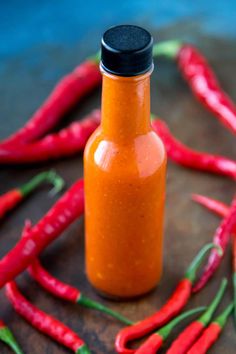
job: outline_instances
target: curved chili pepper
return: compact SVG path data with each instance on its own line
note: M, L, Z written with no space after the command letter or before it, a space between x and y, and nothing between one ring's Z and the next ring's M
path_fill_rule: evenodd
M55 159L75 154L83 149L87 140L91 134L99 124L101 111L95 109L86 119L81 122L73 123L68 127L56 134L49 135L42 140L26 145L14 147L10 146L0 148L0 163L7 164L36 163L51 159ZM236 180L236 162L225 157L194 151L185 146L174 138L169 131L167 125L160 120L153 121L153 127L161 138L166 147L167 153L169 158L178 163L187 167L228 176Z
M168 128L167 124L159 119L152 120L152 125L157 134L159 135L163 142L165 146L167 153L168 157L176 163L192 169L195 169L218 174L227 176L236 180L236 161L227 158L222 156L210 154L203 152L199 152L191 149L184 145L173 136L170 132Z
M143 320L138 322L131 326L125 328L120 331L116 337L115 345L117 353L128 354L134 354L136 350L127 348L128 343L133 340L144 337L146 335L156 329L159 328L167 323L181 311L187 303L191 295L192 285L195 280L196 276L196 272L203 260L206 254L212 247L218 247L211 244L206 244L194 259L188 269L184 277L178 284L175 290L169 299L157 312Z
M188 354L205 354L216 341L217 340L227 321L227 320L233 309L233 304L230 304L224 311L224 312L215 319L205 330L201 336L195 343L187 353Z
M55 204L39 222L32 228L27 237L21 239L12 250L7 253L0 261L0 289L8 282L13 279L30 265L35 258L37 256L71 224L77 218L84 212L84 193L83 180L78 180Z
M98 302L93 300L82 294L80 290L70 285L63 282L56 278L52 275L44 268L40 262L40 260L36 258L33 263L29 266L28 271L32 278L46 290L51 294L60 299L79 304L82 306L100 311L109 315L128 325L133 323L125 317L121 315L117 312L112 310ZM27 219L24 229L22 233L22 237L27 237L31 229L31 222Z
M15 354L23 354L23 352L20 347L15 338L13 334L7 326L0 320L0 340L10 347Z
M235 134L236 134L236 106L227 94L222 89L217 79L215 74L204 56L192 45L188 44L184 44L179 41L168 41L159 43L154 46L153 51L154 56L163 55L176 60L183 78L185 79L196 98L218 118L220 122Z
M59 343L70 349L77 354L87 354L91 353L89 349L82 339L73 331L58 320L42 311L32 304L22 295L17 287L15 282L12 281L6 285L6 293L7 297L11 303L17 313L33 326L33 327L55 340Z
M54 134L48 135L44 138L40 140L19 146L12 146L12 145L5 147L0 145L0 164L15 164L36 163L59 158L70 156L81 151L84 148L87 141L90 136L99 125L100 117L100 111L95 110L81 121L75 122L68 127Z
M205 307L198 307L200 308L193 309L186 312L178 316L165 326L163 327L157 332L153 334L139 347L135 353L138 354L155 354L162 346L164 342L168 337L171 333L175 326L188 317L200 312L204 311Z
M221 216L225 217L228 215L230 208L225 204L221 202L211 198L200 195L193 195L193 200L204 206L208 209L216 213ZM236 325L236 226L232 235L233 242L232 251L232 260L233 258L232 264L232 268L233 274L232 279L234 294L234 320Z
M132 322L117 312L112 310L98 302L93 300L89 298L83 294L78 289L73 287L68 284L62 282L56 278L52 276L49 272L45 270L37 258L30 266L28 269L31 276L35 280L45 289L50 293L55 296L62 299L70 302L77 303L85 307L97 310L107 314L117 319L125 324L130 325L132 324Z
M203 205L203 206L221 216L226 217L229 212L229 208L226 204L211 198L201 195L197 194L193 194L192 197L193 200L199 204Z
M170 348L168 349L166 354L185 354L199 337L204 330L205 327L207 326L211 319L223 296L227 285L227 280L223 278L220 288L217 293L215 297L205 312L200 318L193 322L183 330L183 331L178 337L172 344Z
M6 146L15 146L24 143L29 143L41 137L50 130L56 126L65 113L69 110L82 98L101 83L102 77L96 60L88 60L78 66L74 71L63 78L60 81L55 87L50 95L43 104L36 112L26 124L25 126L8 138L1 142L1 147Z
M207 263L200 278L193 288L193 292L195 293L202 289L213 275L219 266L221 262L223 256L230 240L230 236L234 229L236 224L236 196L235 196L231 205L230 210L228 214L222 221L216 231L213 238L213 243L221 247L223 254L220 256L216 251L212 250Z
M82 294L80 290L72 286L61 281L50 274L42 265L38 258L29 266L28 271L32 278L47 291L56 297L66 301L79 304L85 307L97 310L107 314L117 319L125 324L129 325L133 323L132 322L117 312L112 310L98 302L93 300ZM27 219L22 233L22 237L27 237L31 229L31 222Z
M39 174L34 177L28 182L22 186L18 188L13 189L9 191L0 197L0 218L2 218L6 213L12 209L31 193L39 186L43 183L48 182L54 184L53 193L59 192L64 186L64 180L58 175L53 171L47 171Z

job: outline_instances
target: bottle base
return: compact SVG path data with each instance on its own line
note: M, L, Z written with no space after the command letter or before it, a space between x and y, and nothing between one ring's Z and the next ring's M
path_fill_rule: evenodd
M103 291L97 288L93 285L90 282L90 284L92 288L99 296L103 298L111 301L118 302L133 301L141 298L149 294L155 290L158 285L158 284L153 287L150 289L140 294L127 296L122 296L110 294Z

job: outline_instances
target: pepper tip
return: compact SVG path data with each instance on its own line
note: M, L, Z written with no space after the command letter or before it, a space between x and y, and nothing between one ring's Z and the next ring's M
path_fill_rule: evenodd
M49 193L49 195L53 197L54 196L58 193L64 188L65 184L65 182L63 178L57 174L55 170L50 170L48 173L48 177L49 181L53 184L53 187Z

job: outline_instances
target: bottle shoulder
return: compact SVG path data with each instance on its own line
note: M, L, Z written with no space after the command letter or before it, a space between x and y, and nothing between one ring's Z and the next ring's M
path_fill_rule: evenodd
M129 142L121 143L115 142L108 139L103 135L101 128L98 128L90 138L85 148L84 157L85 164L101 170L105 172L111 171L117 174L134 174L142 177L146 177L156 173L161 167L166 165L166 154L164 146L161 140L154 131L151 131L146 134L137 136Z

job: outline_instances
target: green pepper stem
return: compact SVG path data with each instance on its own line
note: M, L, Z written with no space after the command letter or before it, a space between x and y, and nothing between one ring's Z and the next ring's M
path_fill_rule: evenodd
M169 336L171 332L177 324L178 324L183 320L193 315L203 311L207 308L205 307L200 307L187 311L180 315L175 318L166 325L156 332L156 334L160 335L163 339L164 340Z
M97 53L89 57L88 59L96 63L97 64L99 64L101 57L101 52L100 49Z
M91 352L87 346L86 344L82 345L76 352L76 354L91 354Z
M14 352L14 353L19 354L24 354L20 347L19 346L15 338L12 333L9 329L8 327L2 327L0 330L0 340L9 346Z
M233 310L234 306L233 301L231 304L230 302L230 306L229 304L224 311L213 321L213 323L217 323L222 329L226 323L229 316Z
M151 122L156 119L156 115L152 113L150 115Z
M167 40L169 41L165 41L157 43L153 46L153 55L154 57L163 56L167 57L170 59L175 59L180 49L183 45L183 43L179 40Z
M211 303L208 307L206 311L197 321L200 322L205 326L209 323L212 317L222 298L225 292L227 285L228 282L226 278L224 278L221 283L220 287L216 295Z
M65 184L64 180L55 172L56 171L51 170L50 171L46 171L39 174L35 176L28 182L19 188L19 189L24 197L28 196L28 195L44 182L49 182L55 187L51 190L50 194L53 195L61 191Z
M195 281L197 271L198 271L199 266L200 266L209 250L216 248L220 256L221 255L222 257L222 250L220 246L216 245L213 243L208 243L210 244L206 244L199 252L190 265L185 274L185 278L189 279L192 283Z
M127 325L131 325L134 323L128 319L117 312L112 310L98 302L95 301L87 297L82 294L81 293L76 302L83 306L89 308L94 309L107 314L117 319L123 323Z

